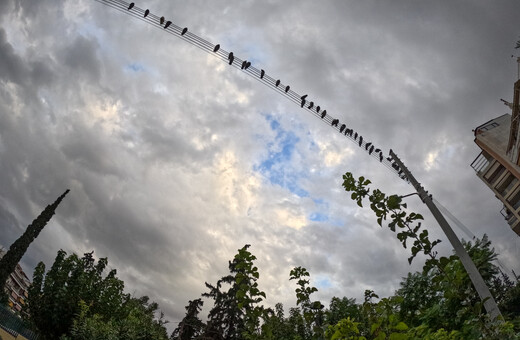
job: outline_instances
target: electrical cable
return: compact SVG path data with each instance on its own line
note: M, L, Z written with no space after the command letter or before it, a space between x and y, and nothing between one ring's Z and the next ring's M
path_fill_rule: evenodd
M353 129L332 116L318 104L306 99L307 95L303 96L292 90L290 86L268 75L264 70L260 70L252 65L247 60L238 58L218 45L211 43L195 34L191 32L186 28L182 28L164 17L160 17L146 10L121 0L94 0L147 23L168 33L184 40L194 46L222 60L227 62L233 67L241 70L256 80L260 82L286 98L292 102L301 106L301 108L317 117L322 121L335 129L367 152L370 156L374 158L405 181L409 182L389 156L384 156L382 149L378 148L371 142L364 138Z

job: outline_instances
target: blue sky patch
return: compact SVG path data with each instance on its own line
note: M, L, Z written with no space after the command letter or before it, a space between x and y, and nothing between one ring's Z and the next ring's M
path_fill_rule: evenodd
M266 120L272 130L276 132L274 140L266 143L267 153L267 158L261 161L259 165L254 165L254 170L258 171L268 179L271 184L275 184L287 189L291 192L301 197L305 197L309 196L308 192L299 186L299 179L306 177L305 173L299 173L292 169L290 165L291 160L295 151L295 145L299 142L299 138L291 131L287 131L282 128L280 123L273 115L265 115Z
M125 69L129 71L137 72L144 71L144 66L142 64L138 63L132 63L127 65L126 65Z
M328 220L328 216L326 214L318 212L314 212L310 214L309 219L309 220L317 222L323 222Z
M332 287L332 283L330 281L327 277L321 277L316 280L316 287L319 289L324 289Z

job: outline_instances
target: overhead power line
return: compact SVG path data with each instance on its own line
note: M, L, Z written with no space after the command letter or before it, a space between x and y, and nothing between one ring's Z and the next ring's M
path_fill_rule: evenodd
M387 153L356 131L349 125L332 116L325 108L309 98L307 94L302 95L294 91L289 84L282 83L280 78L272 77L263 69L259 69L252 65L250 61L237 57L233 52L227 51L218 44L211 43L192 32L186 27L182 27L177 25L164 16L160 16L152 13L149 9L143 9L136 6L134 2L130 3L120 0L95 0L121 12L145 22L168 33L177 37L226 62L231 66L240 70L286 98L299 106L333 128L355 144L390 170L398 175L402 179L409 182L403 172Z

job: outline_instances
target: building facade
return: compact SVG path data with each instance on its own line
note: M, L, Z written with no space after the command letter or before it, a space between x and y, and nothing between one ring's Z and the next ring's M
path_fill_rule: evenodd
M8 303L11 308L12 309L17 312L21 312L23 306L28 295L28 290L31 283L29 279L22 269L20 265L17 264L14 272L10 274L4 287L5 292L8 294L9 299ZM5 254L4 250L0 248L0 259Z
M475 143L479 146L482 151L473 162L471 165L476 172L478 177L492 190L495 195L503 204L502 214L512 229L520 236L520 135L519 122L520 116L519 112L520 80L514 84L514 98L513 103L503 102L511 108L513 114L506 114L491 120L479 126L474 129Z

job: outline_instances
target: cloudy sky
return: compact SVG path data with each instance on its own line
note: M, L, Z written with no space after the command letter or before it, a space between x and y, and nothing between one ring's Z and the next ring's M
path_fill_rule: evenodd
M250 244L260 271L260 287L266 292L270 306L282 301L287 308L295 305L294 283L288 281L290 268L303 265L311 272L311 283L320 289L316 296L327 304L332 296L362 297L365 289L372 289L381 296L392 295L403 275L422 266L422 258L410 267L407 262L408 253L389 230L378 227L370 209L359 209L341 187L343 173L348 171L371 178L374 186L388 193L409 194L414 189L336 130L253 77L177 37L93 0L41 1L4 0L0 2L0 231L0 243L7 248L46 205L54 201L66 188L72 189L49 224L23 258L22 266L30 276L40 259L50 266L59 248L80 254L94 250L97 257L107 257L132 294L147 295L157 301L174 327L184 314L184 306L205 291L204 281L214 283L228 272L228 262L245 243ZM498 99L511 100L517 73L514 45L519 36L519 1L278 1L173 1L143 0L135 5L159 15L252 63L299 94L304 94L386 152L392 148L426 188L478 237L488 233L505 268L520 273L520 238L512 232L499 212L501 207L490 190L477 178L470 164L480 151L473 143L472 128L509 111ZM447 256L452 249L416 195L407 199L411 210L423 212L430 232L444 241L438 251Z

